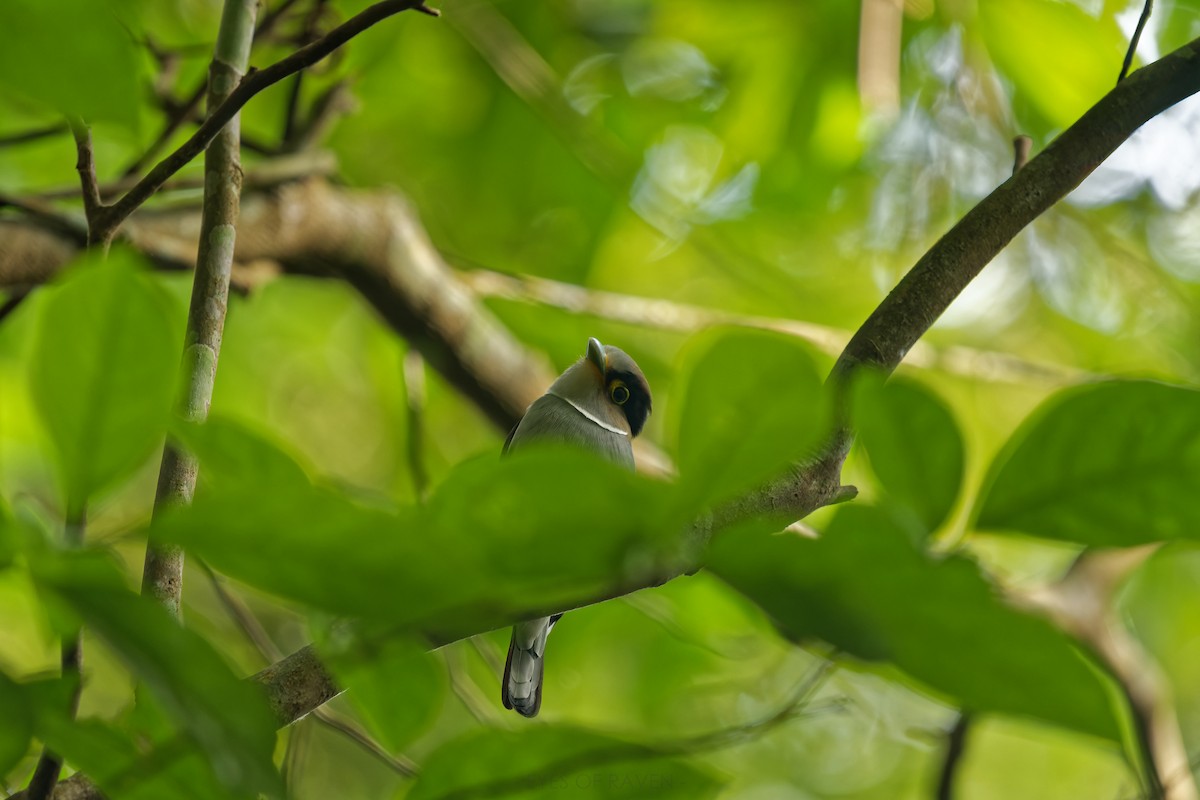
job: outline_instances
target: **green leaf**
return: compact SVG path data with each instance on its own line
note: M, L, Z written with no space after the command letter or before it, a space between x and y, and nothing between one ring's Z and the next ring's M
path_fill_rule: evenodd
M30 565L36 582L50 600L64 605L92 632L102 637L205 753L216 775L229 789L242 793L282 794L280 781L272 762L276 723L258 686L236 678L219 654L202 637L178 624L161 606L128 590L115 564L104 554L93 550L68 553L44 553Z
M45 298L31 358L31 394L59 455L69 505L83 503L91 494L121 479L145 460L162 438L168 415L179 351L168 299L139 271L140 260L130 252L116 249L103 264L89 258L69 269L65 280Z
M36 731L39 738L64 757L66 762L86 775L110 797L126 800L210 800L228 795L229 791L213 775L206 757L189 740L178 738L152 741L96 719L74 720L65 713L65 699L53 704L43 704L37 715Z
M1062 392L1050 399L1016 432L992 465L976 511L976 528L1015 531L1043 537L1106 546L1126 546L1167 539L1200 537L1200 506L1194 498L1196 476L1200 473L1200 391L1146 381L1108 381Z
M113 4L96 0L5 0L0 5L0 89L40 102L49 110L82 117L85 121L111 121L131 128L136 127L144 63L132 32L126 27L137 17L129 11L138 4L127 3Z
M1016 95L1027 97L1053 126L1064 127L1075 121L1115 85L1127 44L1125 39L1112 17L1094 18L1073 4L1059 0L979 0L979 30L995 65L1016 84Z
M825 534L814 540L792 535L723 535L714 544L708 566L717 575L760 605L792 639L819 637L850 654L869 660L886 660L969 710L1001 712L1034 718L1119 742L1122 730L1112 688L1099 667L1066 636L1047 621L1007 606L971 560L954 555L934 561L916 549L897 522L867 505L842 508Z
M672 487L645 479L587 453L549 448L532 449L501 460L495 453L457 466L424 508L385 509L365 506L334 490L313 485L273 446L217 418L187 436L200 458L203 487L190 507L173 510L155 520L156 536L188 547L222 572L257 587L332 612L388 624L393 632L415 631L444 640L481 632L548 610L560 610L660 572L677 558L683 521L666 513ZM270 465L259 476L245 464Z
M17 526L17 522L0 497L0 570L11 565L18 549L20 541L20 536Z
M944 522L957 497L963 474L964 450L962 436L951 412L941 400L917 383L894 378L879 387L864 386L864 391L856 394L855 425L868 454L872 468L890 498L915 513L927 532L935 530Z
M682 402L672 402L669 429L674 432L683 492L691 499L712 503L762 483L789 463L811 452L825 426L826 408L817 367L798 339L768 332L740 329L726 329L701 335L688 349L680 377Z
M345 644L332 644L321 647L322 660L331 670L368 727L392 753L398 753L432 724L444 701L447 685L446 671L439 659L424 647L411 641L392 639L376 643L357 639Z
M4 673L0 671L0 707L3 711L4 718L0 728L0 777L6 775L25 755L28 750L33 730L33 721L31 711L22 687L15 683Z
M529 799L566 797L601 800L609 798L652 797L661 799L714 797L721 786L709 775L650 746L627 742L582 729L542 725L517 731L485 730L474 732L443 745L429 757L406 800L458 800L518 796Z

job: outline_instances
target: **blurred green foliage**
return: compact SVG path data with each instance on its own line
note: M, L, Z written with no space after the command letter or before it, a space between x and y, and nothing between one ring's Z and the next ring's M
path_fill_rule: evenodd
M197 503L154 520L156 532L190 548L183 629L134 594L182 335L189 277L150 270L127 250L75 265L0 321L0 771L7 789L25 784L43 741L119 798L209 798L269 792L318 797L928 797L941 765L943 735L961 705L975 719L958 785L964 797L1067 798L1137 794L1125 706L1095 658L1046 621L1007 604L1000 589L1052 582L1080 547L1195 538L1195 384L1200 373L1197 104L1186 103L1150 123L1072 196L1025 231L955 303L927 338L945 357L861 398L846 479L862 490L857 506L814 514L815 540L757 529L725 532L713 545L709 570L567 615L550 638L543 717L527 724L499 708L503 627L519 615L568 607L688 564L680 536L693 516L808 454L829 421L817 391L832 359L781 334L722 329L690 337L653 319L616 321L510 298L483 301L522 340L563 368L578 358L589 335L623 347L643 366L656 400L646 437L672 451L682 474L677 483L624 474L577 453L546 451L498 460L502 434L430 370L419 457L434 486L423 504L414 486L403 362L407 347L341 283L288 275L231 300L210 424L171 431L202 463ZM851 331L949 224L1010 173L1012 135L1031 134L1037 150L1113 85L1140 0L907 0L900 21L894 107L860 88L860 2L588 0L446 3L441 21L406 14L372 29L327 63L254 99L242 116L248 140L277 144L294 90L304 110L337 81L346 81L359 102L328 139L350 186L396 187L412 198L437 247L455 267L545 277L588 287ZM101 180L115 179L164 123L160 94L184 99L202 80L221 7L216 0L146 2L0 3L0 138L81 115L92 125ZM349 694L330 705L422 769L411 779L309 717L278 734L252 687L236 679L266 665L196 560L205 558L284 652L316 637ZM1129 582L1117 609L1170 678L1188 751L1200 748L1196 548L1179 541L1161 549ZM74 184L75 147L66 132L0 149L0 190L16 193ZM1140 50L1142 63L1200 35L1200 3L1160 0ZM58 635L82 622L87 632L81 723L64 716L71 684L56 679ZM88 503L87 549L63 551L63 515ZM319 28L353 15L367 0L331 0ZM261 68L295 47L278 39L257 45L252 62ZM824 675L801 704L770 725L812 675ZM1066 386L1093 375L1136 378ZM1053 378L1021 359L1061 366ZM149 53L172 51L170 71Z

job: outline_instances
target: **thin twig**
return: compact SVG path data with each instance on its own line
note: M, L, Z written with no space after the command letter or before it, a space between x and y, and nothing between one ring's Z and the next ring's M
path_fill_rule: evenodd
M427 495L429 484L428 473L424 463L425 433L424 411L426 399L425 376L425 361L417 349L409 349L404 356L402 372L405 386L407 431L406 451L410 476L413 485L414 495L419 503L424 501Z
M532 786L542 786L582 770L612 763L695 755L736 745L763 734L791 720L841 708L843 703L835 701L826 706L816 707L811 704L812 696L833 671L833 662L823 660L804 679L786 702L777 710L758 720L697 736L647 744L619 743L575 754L550 763L535 772L465 786L437 796L438 800L462 800L494 797Z
M501 298L556 307L575 314L584 314L636 325L691 334L716 325L730 325L774 331L804 340L830 355L839 355L851 337L851 331L800 320L742 314L655 298L646 298L594 289L529 275L514 276L483 269L474 269L459 276L478 296ZM912 347L905 361L909 366L937 369L990 381L1021 382L1036 381L1060 384L1088 377L1083 371L1046 362L1031 361L1010 354L960 346L941 346L919 343Z
M61 646L61 674L64 678L73 679L74 685L68 699L67 718L74 718L77 712L82 692L81 670L82 666L82 642L81 633L77 628L73 634L64 637ZM63 764L63 758L45 745L24 795L27 800L49 800L57 783ZM86 521L84 505L71 503L65 526L65 544L73 549L82 545Z
M130 178L138 173L160 153L180 126L195 117L205 96L208 80L206 75L183 100L165 109L169 117L152 144L122 171L122 178ZM259 22L254 35L255 42L266 39L277 24L298 0L285 0L279 6L265 14Z
M221 130L252 97L287 77L322 60L355 36L383 20L407 10L416 10L435 17L439 13L423 6L420 0L382 0L364 10L313 43L261 70L249 72L223 103L212 110L205 121L190 138L148 172L131 190L113 204L104 208L104 232L110 237L129 215L154 194L165 182L206 148Z
M102 206L98 184L90 129L79 120L72 120L71 127L76 144L77 156L76 169L80 177L83 204L89 231L89 246L97 244L90 234L95 230L98 213ZM106 246L108 242L101 242L101 246Z
M0 306L0 322L15 311L20 305L29 295L29 291L25 290L19 290L13 292Z
M457 645L439 650L443 657L452 690L462 705L475 720L482 725L493 727L498 726L507 727L512 715L500 715L497 705L489 702L481 689L470 676L463 649L464 645Z
M70 131L70 126L66 123L61 122L10 134L0 135L0 148L19 145L61 135Z
M198 560L221 604L243 633L267 663L273 663L283 658L283 653L276 645L264 627L245 602L226 587L222 578L203 560Z
M310 150L303 153L280 155L258 163L244 172L243 191L272 188L281 184L310 177L328 177L338 172L337 160L332 152L325 150ZM78 185L51 188L22 198L12 198L13 202L9 202L9 196L0 196L0 205L8 204L26 210L19 203L53 200L78 199L80 192ZM164 183L157 193L191 191L204 189L204 175L188 175L174 178ZM99 184L99 193L102 200L109 200L127 191L137 184L137 177L126 177L113 181Z
M1013 147L1014 155L1012 171L1014 175L1028 162L1031 153L1032 145L1032 138L1026 135L1019 135L1013 138Z
M1136 26L1123 62L1121 70L1118 78L1118 84L1127 77L1133 61L1139 41L1150 16L1152 10L1153 0L1145 0L1144 6Z
M197 84L182 102L173 103L170 108L166 108L167 118L159 133L151 144L121 171L122 178L129 178L137 174L153 159L161 152L178 129L198 112L205 95L207 84L207 77Z
M393 771L404 777L415 777L421 771L415 762L403 755L392 755L355 723L331 711L326 706L313 711L313 717L323 725L349 738Z
M951 800L954 796L954 785L958 770L965 752L967 736L971 721L970 715L966 712L959 712L954 724L946 734L946 749L944 754L935 796L937 800Z
M212 586L223 606L245 636L268 663L274 663L282 659L282 654L257 617L241 598L228 590L220 576L201 560L200 565L209 578ZM367 733L354 723L322 706L314 710L311 715L321 724L351 739L391 769L401 775L411 777L417 774L417 765L406 757L391 755Z

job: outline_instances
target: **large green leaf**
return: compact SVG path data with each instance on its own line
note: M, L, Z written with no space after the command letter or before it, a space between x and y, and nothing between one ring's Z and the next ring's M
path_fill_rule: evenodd
M322 661L330 668L369 728L391 752L398 753L433 722L444 701L447 685L446 670L439 658L422 645L403 639L388 639L378 642L355 638L345 642L335 641L321 646Z
M674 798L701 798L715 796L720 786L711 776L651 746L623 741L583 729L539 725L518 732L488 729L465 735L442 746L428 758L407 800L466 800L470 798L520 797L529 799L565 797L600 800L635 797Z
M682 401L672 402L670 428L675 433L677 460L685 495L706 503L723 499L766 480L785 465L806 455L816 444L827 416L817 367L799 340L779 334L743 329L728 329L704 334L691 345L682 370L681 387Z
M140 57L134 34L126 26L138 15L130 13L138 3L111 3L100 0L5 0L0 5L0 89L42 103L47 109L82 117L87 121L113 121L132 128L136 124L144 62Z
M666 570L675 556L683 521L665 514L671 487L632 474L586 453L542 447L502 459L493 454L459 465L437 490L426 507L392 510L365 506L330 488L314 486L270 444L215 418L185 436L202 463L203 486L192 506L160 516L157 535L190 548L224 573L261 588L331 612L355 616L445 639L481 632L545 610L560 610ZM267 465L260 474L244 465Z
M1072 123L1115 85L1127 44L1115 21L1109 16L1098 19L1089 15L1074 4L1060 0L980 0L980 31L995 65L1015 83L1018 96L1027 97L1053 126L1064 127Z
M3 709L4 720L0 727L0 777L4 776L18 763L28 750L32 733L32 714L24 692L20 686L12 681L6 674L0 671L0 709Z
M230 790L216 779L206 756L188 739L176 736L169 738L143 736L144 731L125 731L98 719L75 720L66 713L65 685L55 686L53 682L29 685L29 695L36 698L36 732L39 738L64 758L68 764L84 774L110 797L122 800L210 800L228 795Z
M1196 475L1200 475L1200 391L1146 381L1110 381L1065 391L1052 398L1021 427L993 463L976 511L976 528L1014 531L1089 544L1125 546L1167 539L1200 537L1200 505L1195 502Z
M69 504L83 503L90 494L122 478L142 462L161 439L169 413L173 379L179 358L178 337L169 312L169 300L141 273L136 255L116 249L104 263L88 257L68 270L65 280L45 298L30 363L31 394L59 455Z
M282 794L280 783L272 762L276 723L258 686L236 678L219 654L201 636L179 625L161 606L128 590L114 563L104 554L93 550L68 553L43 552L30 564L36 581L50 602L62 605L91 631L102 637L205 753L215 773L232 792Z
M900 379L894 379L881 386L866 385L863 393L858 396L854 423L868 454L872 468L890 498L916 514L926 531L934 531L944 522L957 496L962 479L964 456L962 437L951 411L937 397L917 383Z
M843 507L825 534L814 540L788 534L723 535L714 543L708 568L759 604L791 638L818 637L859 658L888 661L969 710L1001 712L1036 718L1111 740L1120 740L1121 726L1113 694L1099 667L1048 621L1019 611L1003 602L972 561L955 555L935 560L918 551L897 523L880 511L866 506Z

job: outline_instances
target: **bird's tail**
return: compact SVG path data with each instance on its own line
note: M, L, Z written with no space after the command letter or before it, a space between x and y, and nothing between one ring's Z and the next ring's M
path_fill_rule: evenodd
M544 617L517 624L513 628L502 680L502 700L505 707L516 711L523 716L532 718L538 714L541 705L545 647L548 634L562 614L551 617Z

